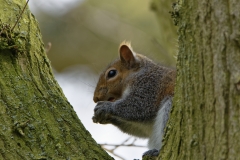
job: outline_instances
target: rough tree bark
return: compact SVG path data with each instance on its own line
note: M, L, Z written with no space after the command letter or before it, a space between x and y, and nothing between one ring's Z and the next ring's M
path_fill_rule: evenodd
M66 99L57 83L54 79L50 65L45 52L37 22L28 9L25 10L21 19L12 32L11 30L26 2L23 0L0 0L0 91L0 159L10 160L35 159L112 159L92 138L88 131L85 130L72 107Z
M165 134L164 143L159 159L164 160L180 160L191 159L203 160L207 159L211 160L215 159L217 160L221 159L230 160L239 159L240 155L240 83L240 0L216 0L188 1L181 0L174 6L173 16L178 24L179 44L179 50L177 64L178 75L175 90L174 104ZM162 6L158 6L160 10Z

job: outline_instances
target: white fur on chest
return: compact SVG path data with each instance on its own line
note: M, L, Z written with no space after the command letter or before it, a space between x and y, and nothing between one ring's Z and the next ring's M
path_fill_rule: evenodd
M126 124L124 128L121 128L122 131L134 136L141 138L149 138L151 136L153 129L153 124L151 123L135 122L128 121L124 121L125 125Z
M168 120L169 114L172 104L172 97L166 97L162 102L160 108L161 108L158 112L153 128L153 130L152 134L149 139L148 144L148 148L151 149L161 149L162 145L162 139L164 134L164 130L167 122Z

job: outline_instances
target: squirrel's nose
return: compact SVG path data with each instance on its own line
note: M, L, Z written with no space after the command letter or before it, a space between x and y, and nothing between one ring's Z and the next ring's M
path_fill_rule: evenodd
M98 97L93 97L93 100L96 104L99 100L100 101Z

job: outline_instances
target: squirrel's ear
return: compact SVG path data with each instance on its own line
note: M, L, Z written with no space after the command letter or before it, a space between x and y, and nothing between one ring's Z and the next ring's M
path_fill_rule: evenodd
M128 44L122 44L120 47L119 52L121 61L124 63L126 63L130 66L132 66L135 62L136 61L135 54L130 45Z

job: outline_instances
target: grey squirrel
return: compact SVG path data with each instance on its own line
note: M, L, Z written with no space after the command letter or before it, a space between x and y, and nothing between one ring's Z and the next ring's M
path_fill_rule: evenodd
M93 99L97 104L94 110L93 122L103 124L112 124L118 127L122 131L126 133L137 137L149 139L148 146L150 150L144 153L143 156L157 156L162 145L162 138L172 104L172 98L174 94L174 89L176 73L175 70L158 65L148 58L140 54L135 53L129 43L124 42L120 45L119 54L119 58L109 64L102 74L101 74L95 90Z

